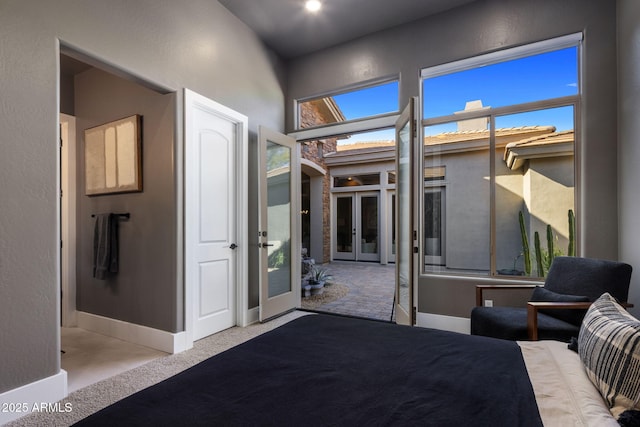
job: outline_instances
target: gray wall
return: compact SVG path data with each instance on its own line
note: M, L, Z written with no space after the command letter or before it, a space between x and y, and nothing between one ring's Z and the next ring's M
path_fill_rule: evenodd
M182 290L176 285L177 235L175 176L176 170L174 162L175 94L163 95L100 70L94 69L78 74L75 79L75 108L78 140L77 225L77 310L172 332L183 330L184 309L178 303L182 297ZM84 130L134 114L142 115L142 192L91 196L84 196ZM90 215L109 212L131 213L130 220L119 220L119 273L109 276L107 281L92 278L93 227L96 220Z
M277 130L283 130L284 112L283 66L259 41L255 34L214 0L190 0L185 2L140 0L134 2L127 0L95 1L1 0L0 5L0 126L2 130L2 153L0 157L0 240L0 340L3 350L0 354L0 393L57 373L60 368L59 321L59 234L57 149L58 97L58 39L128 72L177 92L178 106L182 99L182 88L187 87L247 115L253 139L259 123ZM176 154L177 176L181 175L181 141L177 140ZM176 288L181 290L181 259L177 259ZM182 230L178 224L176 240L180 246ZM179 199L182 183L179 179L176 186ZM179 225L181 220L179 204L176 216ZM181 135L181 121L178 119L177 134ZM177 119L183 115L178 108Z
M635 271L632 275L632 285L629 297L636 307L630 310L636 317L640 316L640 224L639 220L640 202L640 193L638 189L640 177L640 105L640 3L636 0L618 0L618 70L619 86L618 90L619 126L619 161L618 178L619 182L620 238L620 258L635 267Z
M400 76L400 106L404 107L410 96L419 95L419 69L501 49L581 31L585 33L582 79L583 88L582 141L579 158L581 199L577 200L580 256L615 259L618 255L617 168L616 25L616 2L597 0L568 0L560 2L553 0L479 0L468 5L394 29L377 33L339 46L290 61L287 106L291 106L294 100L369 80L395 75ZM422 312L467 317L474 303L474 286L478 280L453 280L439 278L420 281L418 310ZM293 110L287 107L287 130L293 130Z

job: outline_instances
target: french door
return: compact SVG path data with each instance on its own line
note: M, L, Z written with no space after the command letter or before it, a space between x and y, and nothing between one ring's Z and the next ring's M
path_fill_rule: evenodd
M396 206L395 226L396 234L396 323L410 325L415 324L415 312L414 287L417 282L417 266L416 262L418 246L417 242L418 234L415 220L418 216L416 212L417 204L414 197L415 178L417 169L416 160L417 137L416 114L417 97L412 99L399 118L396 124L396 171L397 175L395 200Z
M299 147L294 139L260 126L259 131L260 159L259 164L260 179L259 194L259 228L260 300L260 321L266 320L296 308L300 301L300 265L301 259L300 238L300 192Z
M358 192L356 193L340 193L335 195L334 204L334 251L333 258L341 260L370 261L380 261L380 210L379 192Z

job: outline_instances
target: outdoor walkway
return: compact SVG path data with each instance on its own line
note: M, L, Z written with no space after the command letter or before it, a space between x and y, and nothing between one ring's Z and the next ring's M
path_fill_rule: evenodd
M335 261L324 266L334 278L330 282L346 285L349 289L347 295L335 301L321 305L317 310L319 311L374 319L387 321L391 320L395 286L395 264L382 265L377 263L361 262Z

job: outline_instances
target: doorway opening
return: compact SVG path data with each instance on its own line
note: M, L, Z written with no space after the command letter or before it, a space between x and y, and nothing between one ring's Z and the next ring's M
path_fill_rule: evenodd
M132 108L139 108L135 103L116 99L115 92L127 93L131 102L139 92L149 92L149 109L156 109L166 129L155 129L153 115L145 112L151 129L171 135L160 142L173 151L175 95L167 90L142 81L77 52L61 44L60 48L59 75L60 146L59 157L60 183L60 312L61 368L67 371L68 390L72 391L167 354L136 343L136 339L125 340L106 336L106 332L87 320L98 319L120 323L115 312L129 309L123 301L136 301L129 293L118 300L118 294L131 292L132 286L114 281L92 283L92 243L94 214L113 211L134 212L131 217L142 220L142 215L132 199L141 195L108 195L89 197L84 192L84 148L83 140L84 130L101 123L92 123L90 117L96 116L98 121L119 119L128 115L121 105L130 103ZM136 246L140 244L149 245L143 236L134 236L135 224L123 222L120 226L120 271L116 280L140 282L133 274L132 265L137 265L138 260L129 258L129 252L145 252ZM136 94L128 93L128 88L138 88ZM102 295L91 295L92 291L102 292ZM116 86L123 91L112 90ZM94 304L103 304L101 309Z

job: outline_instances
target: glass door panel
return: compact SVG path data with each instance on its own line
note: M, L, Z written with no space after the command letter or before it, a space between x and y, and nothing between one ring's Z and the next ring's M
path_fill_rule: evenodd
M291 149L268 140L267 149L267 243L263 243L267 251L267 263L269 284L268 291L269 298L281 295L292 290L291 275L291 262L292 258L291 249L291 196L290 192L291 182Z
M300 234L299 210L299 184L300 174L298 166L299 149L295 141L291 138L260 126L260 186L259 190L260 214L259 246L260 250L260 320L263 321L295 308L299 301L299 286L295 286L299 277L299 266L300 242L293 237Z
M335 249L334 258L342 260L355 260L355 253L354 242L356 231L354 220L354 194L348 194L346 195L337 195L335 201L335 237Z
M390 212L389 217L391 220L388 224L388 237L389 235L388 244L388 262L395 262L396 258L396 196L394 192L391 192L389 196L390 200L389 207Z
M379 198L378 193L367 193L361 194L357 194L359 212L357 216L359 223L357 237L359 244L357 256L357 260L370 261L379 261Z

